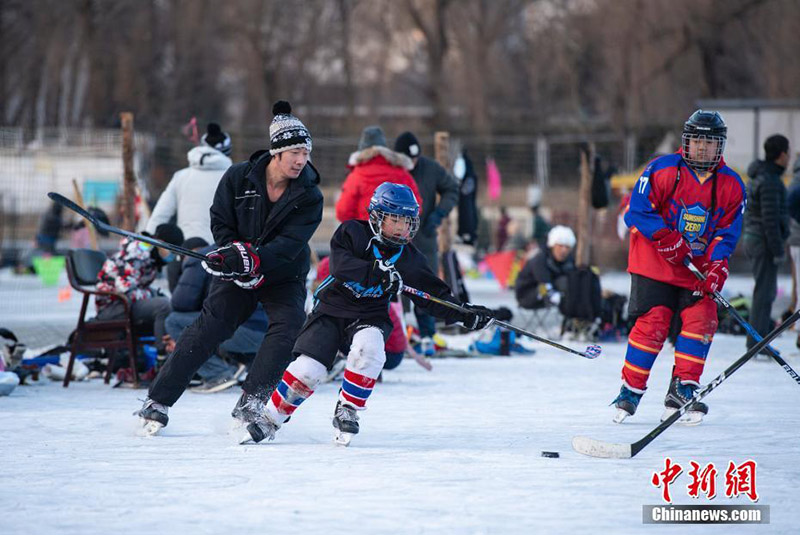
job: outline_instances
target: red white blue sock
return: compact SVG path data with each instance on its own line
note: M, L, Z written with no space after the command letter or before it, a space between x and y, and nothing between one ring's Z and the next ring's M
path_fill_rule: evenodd
M280 382L274 390L266 407L267 412L273 421L279 425L285 422L304 401L313 394L314 390L326 374L326 369L322 364L302 354L287 367Z
M342 385L339 395L341 401L359 410L365 409L366 402L373 390L376 379L365 376L354 372L346 367L344 374Z

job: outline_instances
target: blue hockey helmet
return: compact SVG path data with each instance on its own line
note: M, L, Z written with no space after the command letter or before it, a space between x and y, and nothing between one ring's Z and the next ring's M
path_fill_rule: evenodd
M412 240L419 228L419 205L410 187L385 181L375 189L368 206L369 224L373 233L380 241L394 245L404 245ZM403 220L407 222L407 227L396 230L400 232L385 232L383 226L388 217L395 221Z
M684 160L694 169L700 171L707 171L717 166L721 159L727 138L727 127L721 115L715 111L696 110L685 123L682 136L682 150Z

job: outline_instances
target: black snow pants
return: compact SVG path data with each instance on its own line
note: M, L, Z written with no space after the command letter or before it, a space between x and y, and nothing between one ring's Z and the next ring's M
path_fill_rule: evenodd
M149 391L149 398L171 407L184 392L195 373L210 357L221 343L230 338L238 327L249 318L260 300L268 318L268 329L248 373L243 390L249 394L262 397L269 395L279 382L285 369L293 359L292 348L305 319L304 305L306 296L306 289L303 281L291 281L274 285L268 283L256 290L246 290L229 281L224 281L214 278L198 319L184 330L177 341L176 349L159 372Z

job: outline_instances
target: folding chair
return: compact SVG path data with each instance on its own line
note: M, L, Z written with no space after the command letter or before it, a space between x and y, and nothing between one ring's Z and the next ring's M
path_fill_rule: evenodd
M518 315L523 325L523 329L539 333L549 338L560 336L563 330L563 319L557 306L555 306L548 302L542 301L541 306L531 307L527 307L518 302Z
M127 349L130 365L133 371L134 387L138 387L139 381L136 366L136 340L134 336L130 301L125 295L114 292L97 291L96 287L98 275L107 257L103 252L88 249L78 249L67 252L66 269L71 287L84 295L77 326L72 336L70 357L63 386L67 387L70 381L76 356L81 350L92 349L111 350L104 379L105 383L109 384L117 349ZM112 296L123 304L126 316L122 319L106 320L93 319L89 322L85 319L91 295L97 296L102 295Z

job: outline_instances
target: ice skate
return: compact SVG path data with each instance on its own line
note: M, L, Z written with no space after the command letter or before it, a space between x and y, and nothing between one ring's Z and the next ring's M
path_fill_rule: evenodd
M248 424L246 429L247 433L243 435L240 441L240 444L259 443L265 440L272 441L274 438L279 426L273 422L270 418L263 414L261 417L249 424Z
M620 392L616 399L612 402L618 410L613 418L613 423L621 423L636 412L639 403L643 394L634 392L625 385L622 385Z
M244 427L260 418L263 413L265 405L265 399L254 395L249 394L243 390L241 395L230 415L235 419L235 426L238 428Z
M683 381L677 377L673 377L669 387L668 392L665 398L665 409L660 421L663 421L667 419L680 409L688 400L692 398L699 387L697 383L690 381ZM697 401L691 404L684 415L679 418L678 423L686 425L697 425L701 423L704 417L708 412L708 407L705 403Z
M332 421L333 426L337 431L334 437L334 441L337 445L348 446L353 436L359 432L358 416L355 409L348 405L343 405L341 401L337 401L334 417Z
M168 424L168 406L159 403L149 398L146 398L142 408L133 414L139 416L142 427L142 434L146 436L153 436L159 433L161 429Z

